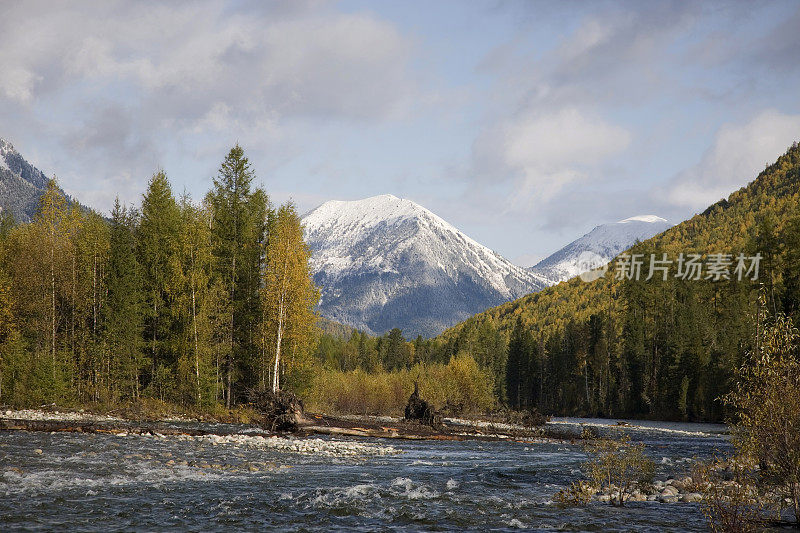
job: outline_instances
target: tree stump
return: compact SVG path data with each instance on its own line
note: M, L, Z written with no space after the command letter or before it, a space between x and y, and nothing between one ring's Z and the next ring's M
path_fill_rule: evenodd
M249 399L251 406L263 415L263 426L273 431L280 431L295 432L306 420L303 415L304 410L303 401L290 392L254 389L249 394Z
M442 423L440 417L436 412L433 406L419 396L418 388L418 384L415 380L414 390L409 399L405 408L405 420L420 422L429 426L436 427Z

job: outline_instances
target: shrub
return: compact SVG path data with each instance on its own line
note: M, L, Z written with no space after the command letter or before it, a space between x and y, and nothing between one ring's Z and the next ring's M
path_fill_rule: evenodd
M645 444L641 443L631 443L629 435L623 435L617 439L601 439L589 441L584 447L592 458L584 465L591 480L601 490L607 490L611 496L609 503L616 506L623 506L626 499L638 484L652 483L655 470L655 463L644 455Z
M462 412L472 413L490 410L495 406L494 381L489 371L480 367L470 355L462 353L450 359L449 364L418 364L410 368L391 371L380 370L368 373L360 369L347 372L332 370L320 370L314 375L312 387L305 397L309 410L346 414L379 415L401 415L414 386L415 380L419 382L420 395L438 409L446 405L458 405Z

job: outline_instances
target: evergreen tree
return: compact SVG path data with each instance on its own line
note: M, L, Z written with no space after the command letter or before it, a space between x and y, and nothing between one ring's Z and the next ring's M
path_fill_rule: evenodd
M387 336L386 353L384 366L389 370L394 370L410 366L409 361L405 338L403 337L402 332L399 328L392 328Z
M518 317L511 335L508 346L508 353L505 376L506 392L509 406L513 409L522 409L525 394L524 390L525 378L525 372L527 365L526 342L525 327L520 316Z
M147 367L148 359L144 353L143 331L147 305L143 291L142 270L137 260L134 236L136 214L121 206L117 198L112 214L108 268L106 277L107 299L102 309L104 328L103 332L111 374L110 378L111 384L110 390L112 399L138 398L140 394L140 374Z
M148 314L145 324L145 333L149 346L149 354L151 361L150 386L156 396L164 399L172 379L170 370L174 365L176 359L174 342L171 304L176 292L178 262L177 255L178 239L180 228L180 216L178 206L165 173L161 171L152 176L142 200L141 216L137 233L138 258L142 268L142 276L145 298Z
M228 407L232 406L234 377L240 378L246 386L253 379L244 372L250 364L251 370L258 351L258 334L262 315L258 293L263 263L263 249L268 228L269 202L263 190L250 191L254 174L242 148L237 144L226 156L214 181L214 187L206 199L211 208L212 248L215 260L215 274L227 292L231 306L230 321L226 328L229 346L225 363L225 402Z

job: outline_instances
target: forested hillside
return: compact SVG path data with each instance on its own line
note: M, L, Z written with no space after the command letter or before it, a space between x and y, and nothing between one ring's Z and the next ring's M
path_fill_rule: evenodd
M307 382L311 364L313 309L318 297L308 267L310 252L303 240L300 219L291 203L274 210L264 190L251 188L254 173L238 145L227 154L211 190L200 203L188 197L175 198L164 171L153 175L138 207L116 204L109 221L65 198L54 179L50 180L32 223L17 224L7 215L0 225L0 404L37 405L46 402L69 403L99 402L111 403L148 397L196 406L230 405L252 388L278 388L281 379L297 389Z
M501 334L508 359L502 362L505 398L514 407L535 407L549 413L706 419L719 419L724 415L717 397L730 390L733 371L752 347L760 318L757 303L759 289L766 295L766 313L784 311L800 323L800 149L796 143L748 185L690 219L634 247L628 254L643 254L642 278L638 281L619 275L619 256L603 278L589 283L576 278L477 315L442 334L434 343L442 359L459 352L480 353ZM699 280L676 278L680 254L702 254L706 266L715 254L730 254L729 279L708 279L705 270ZM749 257L761 253L760 270L754 282L752 272L739 280L735 270L739 253ZM650 281L644 280L652 253L660 260L665 252L672 261L665 281L660 271Z

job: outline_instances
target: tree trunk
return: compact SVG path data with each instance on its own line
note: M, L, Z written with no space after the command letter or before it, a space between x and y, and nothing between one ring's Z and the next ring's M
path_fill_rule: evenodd
M197 328L196 309L195 271L194 250L190 250L192 270L191 273L192 307L193 332L194 336L195 354L196 391L197 397L197 406L201 403L200 379L199 364L199 348Z
M279 312L279 317L277 331L277 335L275 361L273 375L272 392L277 393L279 389L279 368L281 345L283 329L282 308L282 303Z
M234 359L234 348L235 304L236 263L236 254L235 250L232 259L231 284L230 290L231 298L230 340L230 350L226 372L227 372L226 380L227 384L226 391L226 408L230 409L232 404L231 394L232 378Z
M54 261L55 235L53 235L51 245L51 262L50 266L51 282L51 346L52 368L52 375L54 382L56 378L56 314L55 291L55 268Z
M277 338L275 360L272 391L277 394L279 388L279 368L281 345L284 325L285 309L285 299L288 274L288 253L289 243L287 238L286 245L286 249L284 255L284 261L281 284L281 289L279 295L278 319Z

